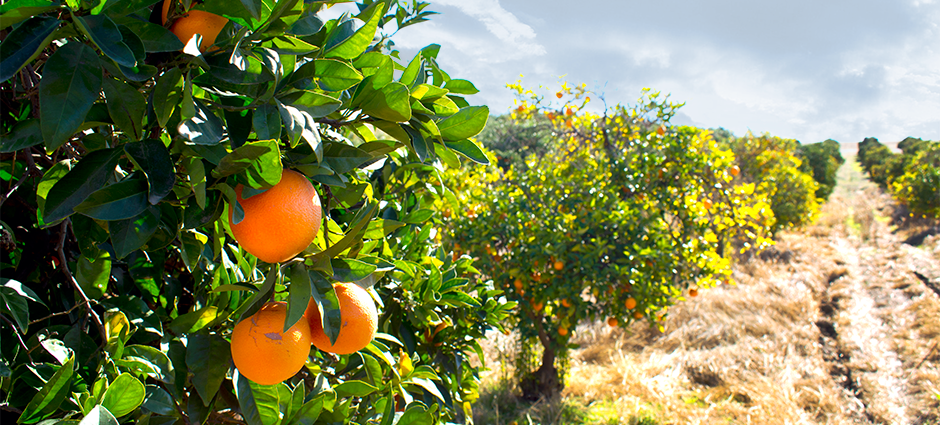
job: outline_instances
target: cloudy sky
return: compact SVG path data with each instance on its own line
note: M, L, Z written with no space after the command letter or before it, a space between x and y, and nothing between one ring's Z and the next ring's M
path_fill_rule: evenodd
M800 0L778 1L744 0L432 0L430 9L439 12L431 21L403 29L393 38L407 60L415 50L434 42L442 45L438 63L453 77L472 80L482 92L470 103L489 105L493 113L506 113L512 105L512 95L505 85L522 77L524 86L557 89L559 82L584 83L611 104L635 102L643 86L671 94L673 100L686 103L677 122L705 127L725 127L740 135L747 131L765 132L810 143L832 138L841 142L857 142L871 135L887 143L909 136L940 140L940 0Z

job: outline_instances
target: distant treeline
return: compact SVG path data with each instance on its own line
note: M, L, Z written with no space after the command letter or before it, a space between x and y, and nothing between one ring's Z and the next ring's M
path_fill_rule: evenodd
M894 152L875 138L866 138L859 145L857 160L872 181L888 191L902 204L911 209L911 213L940 217L940 142L908 137L898 144L901 153Z

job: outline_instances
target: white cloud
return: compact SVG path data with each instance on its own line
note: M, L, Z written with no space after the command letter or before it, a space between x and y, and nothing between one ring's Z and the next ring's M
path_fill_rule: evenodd
M476 1L456 0L439 0L433 4L455 7L464 13L480 21L486 26L487 30L501 41L508 44L516 45L534 55L542 55L546 53L545 48L534 41L536 37L535 31L528 25L520 21L516 16L505 9L499 4L499 0L480 0Z

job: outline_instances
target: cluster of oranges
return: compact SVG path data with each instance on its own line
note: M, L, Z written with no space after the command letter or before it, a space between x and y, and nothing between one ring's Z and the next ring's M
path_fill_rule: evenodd
M287 330L283 330L287 313L287 304L282 302L268 302L256 313L235 325L231 341L231 351L236 367L242 375L259 384L270 385L284 381L298 372L306 362L312 345L323 351L339 354L349 354L360 350L369 344L377 330L377 310L368 292L354 283L338 283L334 285L342 321L340 331L335 343L331 343L324 331L319 309L315 301L311 299L302 319ZM270 189L248 198L243 198L244 186L236 186L236 198L244 213L244 217L236 223L234 217L235 206L230 206L229 225L236 240L243 249L264 261L274 263L290 260L309 246L317 236L321 224L322 210L318 194L308 179L300 172L284 170L280 181Z
M287 304L282 302L268 302L256 313L235 325L231 340L231 352L234 363L240 374L258 384L273 385L290 378L302 369L310 353L311 344L322 351L338 354L349 354L359 351L369 344L377 330L377 310L368 292L354 283L338 283L333 286L339 301L342 322L340 331L335 343L331 343L322 326L321 317L316 303L311 300L302 318L285 332L283 328L287 313Z

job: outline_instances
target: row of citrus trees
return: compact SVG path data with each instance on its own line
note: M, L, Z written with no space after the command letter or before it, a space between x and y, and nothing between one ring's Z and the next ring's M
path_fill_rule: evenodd
M818 208L817 185L810 167L803 167L797 142L767 135L736 137L725 131L709 131L670 123L680 105L657 93L645 92L635 105L610 108L603 115L581 112L591 97L583 86L566 86L546 96L514 84L518 104L510 116L496 117L479 139L493 151L493 165L451 170L446 174L460 201L441 205L452 229L448 238L456 256L478 258L477 268L520 305L511 323L520 337L517 375L523 395L533 399L560 391L575 326L584 321L604 320L611 326L624 326L636 321L647 321L663 330L669 305L729 279L731 259L737 254L751 255L771 244L774 232L811 222ZM820 155L822 175L835 178L825 164L841 164L841 156Z
M857 160L872 181L884 189L888 189L899 202L909 208L912 214L924 215L936 218L940 217L940 142L909 137L898 143L899 153L894 152L875 138L866 138L859 145Z
M487 329L501 329L513 306L485 281L470 279L476 271L468 258L455 259L434 240L440 230L433 206L452 193L440 183L442 169L488 160L471 138L483 129L489 114L486 106L471 106L465 97L478 92L471 82L450 77L436 62L440 46L432 44L403 61L387 34L428 19L427 2L362 0L357 13L326 21L319 12L339 1L263 0L157 1L12 0L0 5L0 101L0 153L2 256L0 264L0 408L4 423L196 423L301 424L326 423L427 424L469 419L471 402L476 398L481 365L470 361Z

